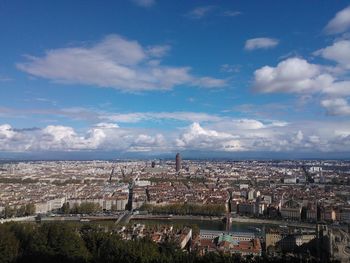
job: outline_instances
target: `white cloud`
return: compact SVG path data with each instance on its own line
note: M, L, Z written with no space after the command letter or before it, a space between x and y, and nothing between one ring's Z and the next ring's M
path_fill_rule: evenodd
M27 144L25 136L19 132L14 131L11 126L7 124L2 124L4 125L0 125L0 150L3 151L15 151L19 148L21 148L21 150L26 150L27 148Z
M194 85L199 86L205 88L209 88L222 87L226 86L226 80L213 78L209 77L200 77L202 78L197 78L193 83Z
M222 72L231 73L238 73L240 71L241 67L240 65L232 65L228 64L224 64L222 65L221 65L220 69Z
M348 69L350 69L350 41L348 40L341 40L336 42L332 45L323 49L317 50L319 51L314 52L315 55L319 55L326 59L332 60L336 62L342 67Z
M215 11L216 15L220 16L229 17L234 17L238 16L242 14L242 12L234 10L224 10L220 9L220 7L212 5L209 5L205 6L199 6L195 8L186 14L187 17L193 19L202 19L202 18L207 16Z
M226 10L228 11L224 11L223 14L223 16L234 17L242 14L242 12L238 11Z
M296 57L288 58L278 63L275 67L267 66L262 67L254 72L254 82L253 87L256 91L264 93L295 93L302 97L309 97L313 94L323 95L323 99L321 105L326 108L329 115L346 115L347 107L346 100L342 99L336 99L342 96L350 96L350 81L344 76L350 68L350 40L343 38L335 41L332 45L314 52L313 54L338 63L334 66L313 64L302 58ZM335 22L329 23L334 26ZM344 12L339 16L344 16Z
M269 124L263 124L256 120L230 120L234 124L228 125L228 120L221 122L204 125L195 122L184 129L176 129L166 132L162 132L151 129L122 128L114 123L106 123L93 126L85 132L78 132L70 126L50 125L41 129L15 129L8 124L0 125L0 152L22 152L71 151L97 151L140 152L169 152L186 150L197 151L252 151L259 152L263 151L286 152L325 152L348 151L350 143L350 121L303 121L279 125L273 122ZM348 106L343 102L338 101L324 105L331 107Z
M325 32L329 34L335 34L342 33L350 29L350 6L347 7L337 13L335 17L329 22L325 28Z
M133 112L135 113L115 114L110 113L106 115L101 115L99 119L106 119L112 121L123 123L134 123L142 121L159 120L175 120L179 121L200 122L208 122L219 121L224 118L219 116L205 113L187 112Z
M19 152L46 151L84 151L99 150L106 151L110 150L127 151L131 150L136 147L143 147L144 151L146 146L149 151L162 148L166 142L161 134L154 135L141 133L137 129L133 130L119 128L118 125L111 123L104 123L93 127L84 134L78 134L72 127L56 125L50 125L42 129L15 130L9 125L0 125L0 151Z
M226 151L241 150L240 144L236 137L228 133L220 132L213 130L205 129L201 127L199 123L194 123L188 127L184 133L180 135L176 141L176 145L181 148L189 149L194 150L207 150Z
M214 114L210 114L202 112L188 112L184 111L166 112L135 112L125 113L104 111L88 108L80 107L76 107L57 109L47 109L43 108L39 109L29 109L23 110L4 107L0 107L0 115L9 118L39 115L46 115L51 117L65 117L74 120L85 120L91 122L96 122L98 126L109 125L118 125L109 123L110 122L125 123L137 123L143 121L156 121L169 120L191 122L212 122L219 121L225 118L225 117Z
M15 132L11 130L11 126L7 124L2 124L4 125L0 125L0 139L6 139L14 137L15 133Z
M228 130L226 126L215 125L216 128L208 127L203 127L196 123L189 126L183 133L179 135L176 141L176 145L182 149L188 149L220 151L253 151L257 152L262 151L285 152L324 152L347 151L350 144L350 122L316 122L310 121L308 122L298 122L280 126L268 126L266 125L261 128L246 130L238 127Z
M53 140L56 141L63 141L61 140L72 138L76 136L76 134L73 128L69 127L61 126L56 126L50 125L43 129L43 134L52 136Z
M321 105L325 108L326 108L328 114L331 115L343 115L350 116L350 106L346 100L342 98L336 98L334 99L326 99L321 101Z
M139 6L144 7L149 7L153 6L156 2L155 0L130 0L134 3Z
M90 47L74 47L48 50L43 57L37 57L27 56L28 61L16 64L19 69L32 75L53 80L57 82L71 84L80 84L91 85L101 87L109 87L129 92L156 90L168 90L180 85L199 86L209 88L222 87L227 84L225 80L213 78L208 76L200 77L192 76L190 67L176 67L161 65L160 58L168 52L171 47L158 45L146 47L141 46L137 41L132 41L117 35L110 35L100 42Z
M149 55L158 58L160 58L167 54L170 51L171 47L172 46L166 45L155 45L157 46L152 46L148 47L147 52Z
M272 48L278 45L279 41L277 39L269 38L253 38L255 39L250 39L246 41L245 45L245 49L247 50L264 49Z
M279 93L287 93L308 94L317 93L334 96L346 96L350 95L350 81L343 80L339 80L332 74L334 69L310 63L304 59L300 58L289 58L278 63L276 67L266 66L259 69L254 72L254 84L253 86L256 91L264 93L270 93L274 92Z
M335 96L349 96L350 94L350 81L340 81L332 83L333 84L328 86L322 91L328 95Z
M215 123L211 124L211 126L215 129L230 131L234 130L238 130L242 131L247 130L255 130L264 128L273 124L268 124L266 125L262 122L258 120L252 119L236 119L226 118L228 119L223 119Z
M264 124L261 122L256 120L248 119L242 119L238 120L234 120L232 123L235 127L235 128L242 129L260 129L264 127Z
M95 125L96 127L101 128L105 128L110 129L119 128L119 125L115 123L99 123Z
M59 149L74 150L83 149L89 146L84 138L77 135L73 128L64 126L57 126L49 125L40 132L41 136L41 140L36 141L36 143L30 146L34 149L39 149L54 150Z
M325 88L333 83L333 77L327 73L323 73L318 65L308 63L306 60L299 58L290 58L281 62L275 67L265 66L255 71L254 75L255 79L254 87L257 91L264 92L292 92L297 93L321 91Z
M202 18L212 11L215 7L213 6L200 6L195 8L187 14L187 17L194 19L200 19Z
M294 144L298 144L301 143L304 137L304 136L301 130L299 130L292 139L294 143Z

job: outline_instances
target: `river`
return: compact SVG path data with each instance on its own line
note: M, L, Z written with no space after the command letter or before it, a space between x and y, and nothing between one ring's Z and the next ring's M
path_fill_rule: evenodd
M213 230L222 231L226 230L226 224L223 222L219 220L199 220L195 219L187 220L183 219L167 220L166 219L162 220L157 219L155 220L131 220L130 223L154 224L177 224L190 225L194 224L198 226L201 230ZM257 232L256 228L263 229L263 227L271 226L273 225L250 223L240 223L234 222L236 223L232 223L231 228L230 230L234 232L249 232L253 233Z

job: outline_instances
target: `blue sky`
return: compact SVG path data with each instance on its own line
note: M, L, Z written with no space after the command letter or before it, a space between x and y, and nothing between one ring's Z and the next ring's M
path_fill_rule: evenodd
M91 154L114 157L119 155L136 156L162 155L177 152L188 153L188 157L211 154L215 156L236 156L253 153L263 156L267 152L292 156L349 156L350 142L350 80L350 1L189 1L131 0L120 1L0 1L0 31L2 35L0 55L0 151L2 156L20 155L31 156L44 156L58 153Z

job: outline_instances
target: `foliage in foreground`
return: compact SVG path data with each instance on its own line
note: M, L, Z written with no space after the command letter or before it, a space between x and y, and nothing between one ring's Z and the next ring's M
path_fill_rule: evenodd
M125 263L132 262L146 263L151 262L157 263L158 262L185 262L189 263L220 262L301 262L300 258L290 257L279 258L253 257L242 258L238 255L229 256L211 253L201 256L194 253L190 253L182 251L172 242L167 242L159 245L146 238L133 241L131 240L127 241L123 240L116 234L93 225L87 225L68 223L48 223L39 225L33 224L9 223L0 225L0 263L44 263L48 262L57 263L108 263L121 262Z

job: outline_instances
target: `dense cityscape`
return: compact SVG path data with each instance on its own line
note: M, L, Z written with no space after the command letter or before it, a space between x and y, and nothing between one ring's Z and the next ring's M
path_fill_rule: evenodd
M12 221L53 222L64 221L85 223L100 222L114 222L112 229L125 240L141 239L146 236L158 244L170 239L176 243L179 249L186 251L195 251L201 255L211 252L245 256L257 256L268 255L278 257L288 253L319 258L326 258L348 263L350 248L350 162L337 160L258 161L183 160L178 153L173 160L58 161L2 162L0 170L0 203L1 223ZM217 222L216 226L200 225L205 221ZM174 225L184 224L174 232ZM151 223L158 223L153 228Z
M64 0L56 1L34 0L0 0L0 263L350 263L350 0L297 1L293 0L190 0Z

